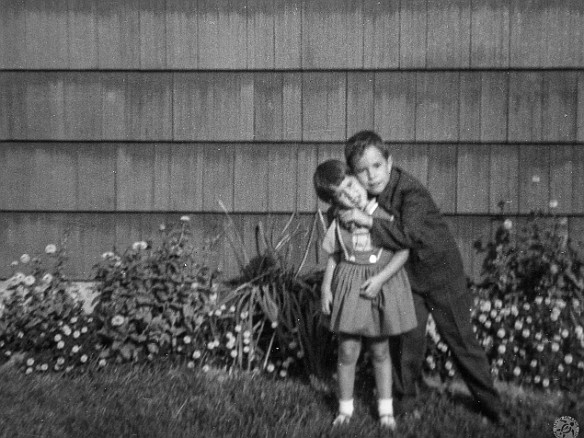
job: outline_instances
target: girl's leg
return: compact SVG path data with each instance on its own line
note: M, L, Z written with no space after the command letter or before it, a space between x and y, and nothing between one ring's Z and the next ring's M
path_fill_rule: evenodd
M378 406L380 421L381 425L389 428L393 430L396 426L393 411L392 386L392 370L391 357L389 351L389 342L388 338L377 338L369 340L369 346L378 395Z
M339 414L332 425L339 425L348 421L353 413L353 397L355 373L356 364L359 357L361 346L361 337L341 333L339 336L339 345L337 370L339 385Z

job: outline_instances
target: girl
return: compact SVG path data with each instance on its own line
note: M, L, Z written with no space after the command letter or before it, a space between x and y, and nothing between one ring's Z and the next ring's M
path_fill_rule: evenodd
M333 427L348 422L353 414L353 394L356 364L360 354L362 337L368 341L378 394L379 421L382 426L394 430L396 425L393 413L391 359L389 353L388 335L395 335L411 330L417 325L410 285L403 266L408 257L408 250L402 250L393 254L387 250L372 246L369 230L365 228L347 229L341 226L337 219L333 219L326 233L322 248L329 254L321 289L321 310L326 315L330 315L330 329L337 334L339 341L338 373L339 389L339 412L333 423ZM366 190L349 171L345 163L338 160L328 160L318 166L314 175L314 184L317 195L323 201L331 204L333 214L339 210L357 208L375 216L392 220L388 213L378 207L375 199L369 200Z

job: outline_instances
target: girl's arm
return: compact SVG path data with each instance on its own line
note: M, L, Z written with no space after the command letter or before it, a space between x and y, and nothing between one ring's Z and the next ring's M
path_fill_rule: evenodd
M328 257L327 262L325 269L321 287L321 309L322 313L329 316L332 310L332 306L333 296L331 288L332 280L334 271L337 265L337 261L334 254L330 254Z
M372 299L376 297L384 283L386 282L402 268L407 260L409 255L409 250L405 249L404 250L400 250L394 253L387 265L377 274L364 282L361 288L360 294L362 297Z

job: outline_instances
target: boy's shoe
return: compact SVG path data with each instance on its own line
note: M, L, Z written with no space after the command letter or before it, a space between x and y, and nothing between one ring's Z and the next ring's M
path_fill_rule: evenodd
M351 416L339 413L335 419L332 424L333 427L347 425L350 421L351 420Z
M416 398L412 396L407 396L409 397L404 397L398 400L394 400L394 415L399 416L406 415L414 413L417 411L417 402Z
M494 425L502 425L503 421L503 418L499 409L497 409L490 407L482 407L481 411L480 409L480 414L489 422Z

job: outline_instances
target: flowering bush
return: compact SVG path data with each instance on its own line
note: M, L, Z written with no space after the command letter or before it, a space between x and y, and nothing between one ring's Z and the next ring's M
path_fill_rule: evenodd
M190 217L183 216L179 224L169 228L165 225L160 226L161 243L154 248L152 240L136 242L120 254L113 252L104 253L101 262L94 267L94 277L98 284L96 303L94 311L98 324L98 334L101 347L100 357L101 361L133 361L152 360L156 357L202 357L201 349L219 337L219 328L224 326L217 304L219 290L218 271L211 269L197 259L205 254L209 247L205 246L201 255L191 241Z
M22 361L24 369L29 373L34 371L61 370L69 371L88 362L95 353L93 319L84 312L81 303L73 298L69 291L69 283L63 274L63 267L66 257L63 247L59 248L52 243L45 247L45 254L33 257L24 253L18 261L12 263L14 273L7 283L8 294L0 308L0 349L3 353L1 360L9 360L14 353L24 354Z
M510 219L505 219L496 230L494 240L487 243L477 242L474 248L485 254L482 280L472 286L477 301L472 316L476 333L491 363L493 374L502 380L544 388L584 389L584 265L579 246L568 239L565 232L566 220L561 218L547 217L534 213L528 220L525 226L518 229ZM429 346L426 366L427 370L447 378L455 375L450 352L430 324L428 331Z

